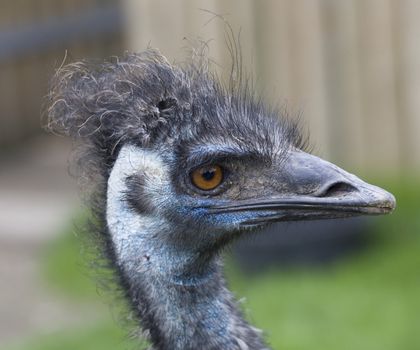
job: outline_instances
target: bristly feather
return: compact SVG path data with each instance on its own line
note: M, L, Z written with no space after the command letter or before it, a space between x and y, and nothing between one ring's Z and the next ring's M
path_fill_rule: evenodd
M111 167L121 145L131 143L147 148L158 142L174 142L173 135L188 134L191 142L204 136L221 138L235 129L238 141L248 142L251 134L261 150L272 152L275 134L273 128L282 127L278 134L282 136L282 147L291 144L298 148L305 147L305 140L301 135L296 123L286 116L284 112L267 108L255 94L249 84L244 84L245 78L240 79L236 85L231 81L226 85L219 80L216 74L210 71L202 58L182 67L174 67L156 50L151 49L139 54L127 54L123 57L112 62L81 62L70 64L58 70L52 82L48 102L48 129L53 132L70 136L75 139L82 139L85 144L93 146L95 152L86 159L94 161L95 156L99 156L100 162L107 171ZM277 123L272 123L269 119L277 119Z

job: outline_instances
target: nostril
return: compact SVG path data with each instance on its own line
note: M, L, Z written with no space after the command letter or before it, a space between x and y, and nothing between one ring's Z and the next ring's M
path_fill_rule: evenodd
M327 186L319 195L319 197L335 197L344 195L348 193L357 191L356 187L348 183L344 182L336 182Z

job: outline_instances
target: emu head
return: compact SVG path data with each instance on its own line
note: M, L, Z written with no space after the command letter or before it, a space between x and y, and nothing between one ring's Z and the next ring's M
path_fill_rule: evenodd
M169 260L181 251L191 253L185 260L192 256L209 256L245 231L253 230L269 223L280 221L318 219L389 213L395 207L395 199L391 194L356 177L334 165L308 153L296 126L278 112L263 105L246 87L226 88L211 74L195 65L184 68L173 67L156 51L150 50L141 54L127 55L124 59L92 66L82 63L70 65L60 70L55 79L51 95L50 121L54 130L80 140L87 146L81 166L94 167L104 185L100 190L105 198L102 210L106 212L106 221L118 256L129 256L129 261L136 258L138 250L147 245L148 254L166 254Z

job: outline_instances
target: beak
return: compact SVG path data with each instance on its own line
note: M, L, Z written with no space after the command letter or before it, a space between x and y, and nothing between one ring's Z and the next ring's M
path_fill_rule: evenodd
M361 215L375 215L391 213L394 209L396 204L394 196L388 192L376 186L368 184L357 177L332 164L317 157L301 151L292 151L286 161L270 179L271 193L263 197L241 200L230 201L215 205L210 210L214 213L246 213L242 226L253 226L270 222L317 219L340 218Z

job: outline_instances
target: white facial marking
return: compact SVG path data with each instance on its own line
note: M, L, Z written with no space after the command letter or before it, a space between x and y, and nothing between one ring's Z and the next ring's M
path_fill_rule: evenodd
M126 182L127 177L139 173L144 174L145 180L145 188L150 189L149 195L153 196L153 192L161 190L168 186L167 174L167 170L158 154L148 150L141 149L131 145L127 145L122 148L115 163L108 180L107 201L107 208L106 215L108 227L114 244L119 261L134 262L142 252L138 252L139 246L144 247L143 242L146 238L145 233L150 231L151 226L157 225L156 219L135 212L129 207L124 197L128 189Z

